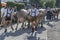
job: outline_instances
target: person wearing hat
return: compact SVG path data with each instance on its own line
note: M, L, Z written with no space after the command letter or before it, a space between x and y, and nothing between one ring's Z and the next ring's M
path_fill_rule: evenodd
M5 25L11 20L11 16L12 10L11 6L7 7L3 6L1 9L1 13L2 17L1 15L2 19L1 26L7 26ZM7 28L5 27L5 31L4 32L8 31L7 30Z
M50 21L52 17L52 13L50 7L47 7L47 12L46 16L48 16L46 18L48 22L49 25L49 21Z
M1 9L1 17L3 22L3 19L5 19L7 12L7 10L5 6L4 5Z
M30 14L31 16L32 27L32 31L33 33L35 29L36 31L36 27L33 25L35 25L38 14L39 13L35 5L33 3Z
M7 28L6 30L6 24L5 26L6 22L5 19L7 12L7 10L5 6L2 6L1 11L1 20L2 18L1 23L1 28L3 26L5 29L4 33L5 31L6 33Z
M1 12L1 16L2 20L1 24L2 26L2 21L3 23L7 12L6 5L6 3L2 2L1 5L2 5Z

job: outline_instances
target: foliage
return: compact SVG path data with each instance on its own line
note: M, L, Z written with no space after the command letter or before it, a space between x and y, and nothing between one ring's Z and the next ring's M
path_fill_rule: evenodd
M60 7L60 0L56 0L56 7Z
M24 8L25 3L24 5L24 3L20 3L12 2L7 2L7 7L10 6L15 7L13 6L17 6L17 10L19 10L23 8Z
M31 5L32 3L36 4L40 7L45 8L48 6L51 7L55 7L56 1L57 0L30 0Z

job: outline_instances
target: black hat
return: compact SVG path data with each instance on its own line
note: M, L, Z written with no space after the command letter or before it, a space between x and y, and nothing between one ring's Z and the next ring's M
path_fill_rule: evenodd
M35 7L35 4L32 4L33 7Z

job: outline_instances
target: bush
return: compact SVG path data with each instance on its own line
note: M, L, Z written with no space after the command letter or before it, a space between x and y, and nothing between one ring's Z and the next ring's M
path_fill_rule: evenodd
M16 5L12 2L7 2L7 6L13 6L14 7Z
M15 7L16 6L17 6L17 10L23 9L25 5L24 3L16 3Z
M52 1L47 1L45 5L47 7L51 7L51 8L55 7L56 1L54 0L50 0Z
M38 5L38 7L41 7L41 8L46 8L47 6L52 8L55 7L55 4L57 4L59 6L60 4L59 4L60 2L59 3L58 2L56 3L56 0L30 0L30 3L33 3ZM59 1L57 0L57 1ZM58 3L58 4L57 3Z
M56 0L56 7L60 7L60 0Z
M17 10L23 9L25 4L24 3L20 3L12 2L7 2L7 7L10 6L15 7L13 6L17 6Z

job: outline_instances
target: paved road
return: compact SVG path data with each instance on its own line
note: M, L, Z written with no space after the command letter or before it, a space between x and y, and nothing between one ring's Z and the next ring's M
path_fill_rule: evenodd
M60 21L53 27L54 28L48 29L47 34L48 40L60 40Z
M60 15L59 17L59 21L55 21L55 23L52 23L55 25L52 27L47 29L47 40L60 40Z
M0 29L0 40L38 40L36 39L43 40L60 40L60 20L57 20L59 21L53 21L49 23L51 24L48 25L46 24L45 23L43 28L38 27L38 29L35 33L34 36L32 36L31 31L31 29L21 29L20 25L21 27L21 25L20 23L17 31L16 30L12 31L10 27L6 28L8 29L7 33L4 33L4 28ZM15 29L16 24L12 26L14 27ZM58 18L60 19L60 17ZM40 25L39 24L39 26L40 26Z
M0 30L0 40L20 40L18 39L25 40L37 40L38 38L42 40L47 40L47 29L46 25L42 28L39 27L36 33L35 31L35 34L31 34L31 29L22 29L20 28L21 24L20 23L17 31L16 30L12 31L10 27L6 28L8 29L8 32L6 33L2 33L4 32L4 28ZM15 24L14 27L15 29ZM35 36L32 36L33 35Z

